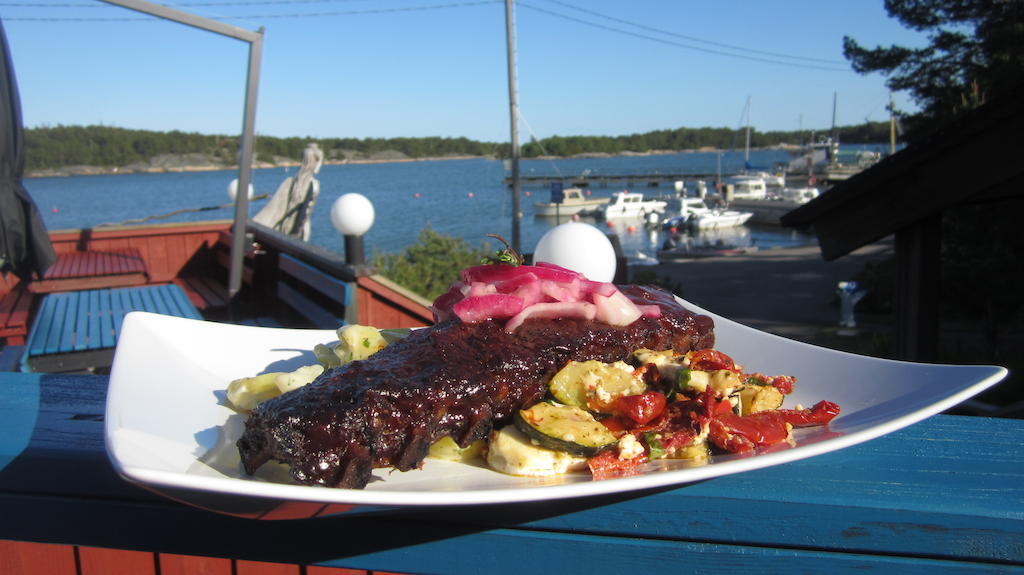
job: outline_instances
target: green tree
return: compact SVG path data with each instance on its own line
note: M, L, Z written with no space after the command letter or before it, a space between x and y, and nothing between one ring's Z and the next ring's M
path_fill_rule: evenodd
M1024 78L1024 3L1016 0L885 0L885 7L889 15L909 29L927 33L929 44L918 49L895 45L884 47L866 48L851 37L843 37L844 54L857 72L864 74L879 72L888 77L886 84L893 91L907 91L922 108L920 117L912 119L908 127L913 133L918 127L949 116L993 98L1012 93Z
M372 264L383 275L412 291L432 300L447 291L453 282L459 280L459 272L466 267L478 264L491 252L483 243L480 248L474 248L461 238L456 238L438 233L428 227L421 231L415 244L408 246L402 254L374 254L371 259Z

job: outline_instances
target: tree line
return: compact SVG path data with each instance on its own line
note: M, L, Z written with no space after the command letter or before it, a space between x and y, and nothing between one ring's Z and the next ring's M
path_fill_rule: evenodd
M58 126L25 129L26 169L32 171L79 166L110 168L147 164L154 158L164 155L199 154L211 163L231 166L237 163L240 135L210 135L178 131L161 132L105 126ZM464 138L431 137L411 138L329 138L275 137L257 135L255 142L256 161L276 164L286 160L298 161L304 148L311 142L317 142L329 161L372 159L380 154L391 153L414 159L460 156L511 157L511 147L508 143L482 142ZM659 150L680 151L704 148L731 149L744 146L745 134L735 129L705 127L655 131L621 136L555 136L523 144L520 156L527 158L545 155L566 157L581 154L620 154L626 152L643 153ZM841 140L846 143L874 143L888 141L888 124L883 121L838 128ZM760 132L752 130L751 146L758 147L806 143L813 132Z

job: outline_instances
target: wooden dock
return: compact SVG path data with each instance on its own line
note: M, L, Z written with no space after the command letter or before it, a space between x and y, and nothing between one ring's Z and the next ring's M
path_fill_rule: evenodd
M704 180L710 183L716 181L720 176L716 173L693 173L685 172L667 173L654 172L650 173L616 174L585 174L566 175L558 174L536 175L520 175L520 185L526 185L546 187L553 183L561 183L566 186L596 188L603 188L611 186L624 187L658 187L664 185L671 185L676 181L684 181L691 182L699 180ZM505 177L505 186L512 186L512 177ZM737 174L721 174L723 179Z
M595 174L591 173L575 174L532 174L520 175L520 185L548 187L553 183L561 183L567 187L593 188L622 187L626 188L671 186L677 181L685 181L690 188L693 182L702 180L711 185L720 179L724 181L741 173L699 173L683 172L667 173L653 172L648 173L614 174ZM847 179L853 174L859 172L860 168L849 168L839 167L815 175L816 183L820 186ZM808 177L806 173L787 174L787 185L791 184L802 186L807 185ZM512 178L507 176L504 180L506 186L512 186Z

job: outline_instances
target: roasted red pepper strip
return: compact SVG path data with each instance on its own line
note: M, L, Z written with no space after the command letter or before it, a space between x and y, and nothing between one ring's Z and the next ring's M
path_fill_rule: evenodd
M780 410L760 412L743 417L730 413L715 413L710 421L709 438L719 448L732 452L742 452L779 443L786 440L788 436L787 423L796 427L824 425L831 421L839 412L839 406L829 401L821 401L810 409L800 410Z
M840 407L833 402L822 400L809 409L796 410L781 409L766 413L780 414L786 422L796 427L824 425L828 423L840 413ZM760 414L752 414L755 416Z

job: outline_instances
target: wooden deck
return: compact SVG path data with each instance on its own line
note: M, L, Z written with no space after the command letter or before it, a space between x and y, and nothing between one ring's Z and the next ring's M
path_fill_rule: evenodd
M140 285L147 283L146 265L141 253L136 247L106 251L95 251L89 250L60 253L55 263L49 268L41 279L30 284L27 288L34 293L48 293L52 292Z
M53 304L89 292L133 287L176 286L204 319L263 326L311 327L330 329L353 323L394 327L417 327L433 321L428 302L364 268L352 269L339 255L251 223L254 242L244 253L242 290L233 301L225 288L230 265L231 221L218 221L55 232L50 235L59 259L42 277L26 284L11 275L0 280L0 369L20 365L24 369L64 371L86 368L102 370L109 366L113 346L96 349L60 348L50 345L45 353L40 343L93 341L92 333L116 333L117 326L101 325L98 318L111 316L89 312L82 316L55 318ZM32 319L47 315L23 358L17 348L31 339ZM88 309L78 305L86 300L75 299L75 309Z
M124 316L133 311L143 311L193 319L203 319L179 286L172 284L104 289L94 289L48 294L43 300L32 327L22 362L22 371L73 371L111 364Z

